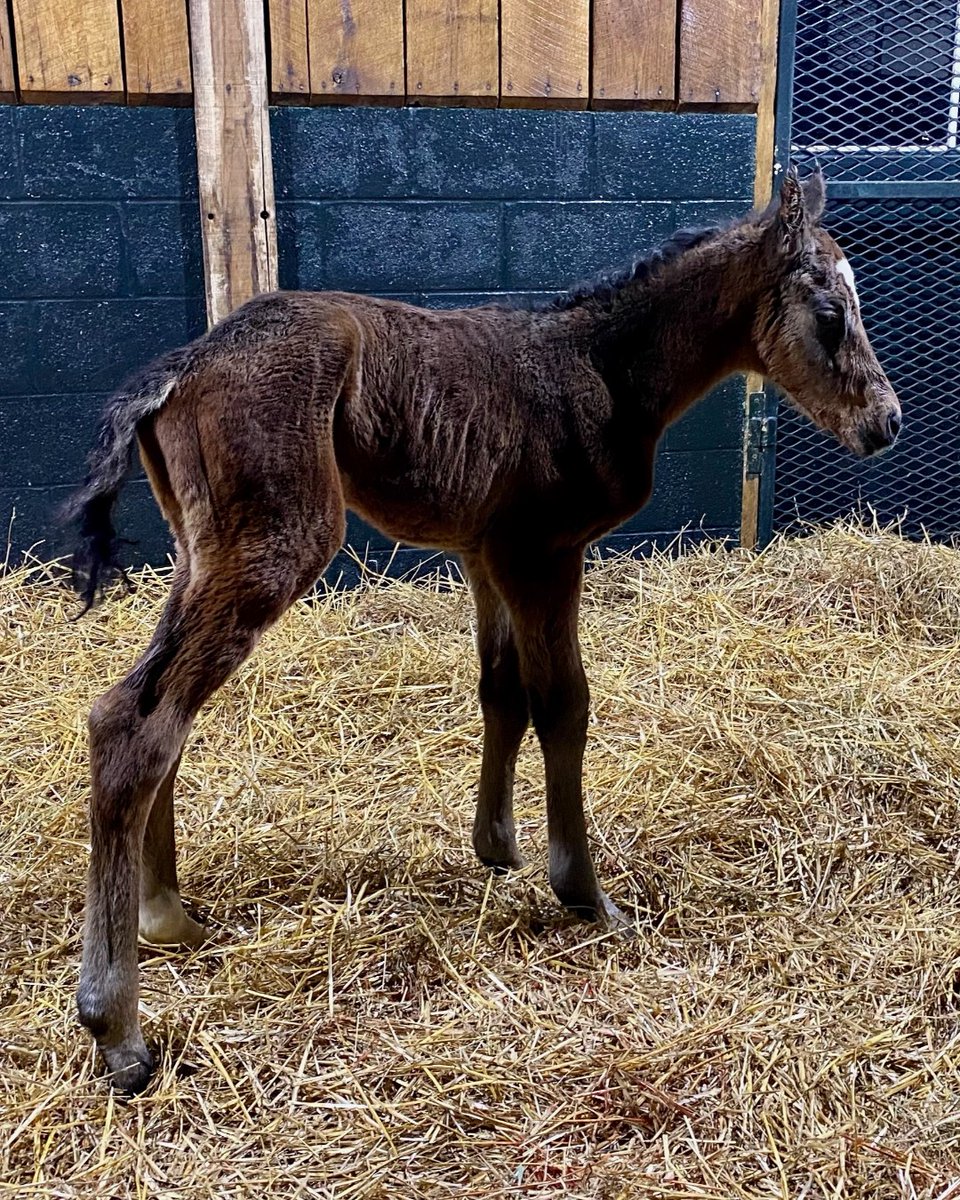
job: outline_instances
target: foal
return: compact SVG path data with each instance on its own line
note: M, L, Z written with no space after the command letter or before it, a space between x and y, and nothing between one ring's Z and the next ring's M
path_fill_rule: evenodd
M134 377L109 403L86 483L70 505L82 536L75 563L89 607L116 557L111 513L137 444L154 492L177 540L177 559L168 602L149 647L129 675L97 700L90 715L92 849L78 1006L116 1084L133 1093L146 1086L153 1064L137 1024L137 930L149 942L198 944L205 932L182 910L175 863L172 789L184 743L198 709L253 649L262 632L313 584L341 544L347 506L398 540L458 552L476 599L484 742L473 844L482 862L499 869L519 865L512 808L513 764L531 719L545 759L550 882L561 903L588 917L618 924L624 919L599 886L589 852L580 785L589 700L576 632L585 547L639 509L650 496L655 448L663 429L720 379L736 371L758 371L784 389L798 408L860 456L892 445L900 426L900 406L863 330L852 273L835 242L819 226L825 194L819 173L802 183L790 172L770 209L722 228L680 233L650 256L529 310L497 306L442 313L345 293L279 293L256 298L191 345L168 354Z

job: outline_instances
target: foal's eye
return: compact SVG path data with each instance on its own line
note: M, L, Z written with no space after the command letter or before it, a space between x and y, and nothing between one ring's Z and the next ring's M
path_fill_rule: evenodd
M819 340L828 357L834 358L839 350L843 340L846 328L846 320L845 313L842 307L830 305L817 309L816 314L817 331Z

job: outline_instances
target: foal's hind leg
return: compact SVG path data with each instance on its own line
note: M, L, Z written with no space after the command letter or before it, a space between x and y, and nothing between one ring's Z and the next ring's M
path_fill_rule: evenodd
M251 652L260 635L319 574L343 536L341 525L323 560L311 559L309 564L261 559L262 549L246 555L237 547L204 567L202 582L191 581L175 623L162 622L152 645L136 669L95 704L90 717L92 790L91 807L91 856L78 1009L81 1019L94 1035L115 1083L132 1093L143 1089L153 1067L137 1021L137 911L141 855L151 806L165 780L170 781L192 721L201 705ZM166 811L161 809L155 831L167 829ZM151 863L166 862L166 850L153 857Z
M180 761L179 753L159 786L149 810L143 837L141 861L139 910L139 933L142 940L154 944L198 946L205 938L205 930L185 913L181 901L177 874L174 821L174 785ZM189 554L181 544L167 605L155 640L163 644L167 632L182 616L182 600L190 578Z
M150 810L144 834L141 866L139 912L139 935L141 940L157 945L171 945L200 946L206 935L206 930L186 914L181 901L177 874L174 825L174 784L180 760L179 754L158 789Z
M529 721L527 696L520 677L519 665L509 612L493 586L479 559L467 557L465 565L475 600L477 619L477 639L481 670L479 692L484 721L483 751L478 804L473 831L473 845L478 856L484 864L500 870L523 866L523 861L517 849L513 811L513 789L516 758Z

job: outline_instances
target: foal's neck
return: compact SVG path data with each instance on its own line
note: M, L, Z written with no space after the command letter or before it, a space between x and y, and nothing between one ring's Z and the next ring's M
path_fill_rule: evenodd
M656 268L648 278L626 283L593 318L601 365L616 404L632 410L639 419L664 427L721 380L734 372L761 369L751 335L757 306L770 284L763 267L761 232L756 225L742 225L729 229Z

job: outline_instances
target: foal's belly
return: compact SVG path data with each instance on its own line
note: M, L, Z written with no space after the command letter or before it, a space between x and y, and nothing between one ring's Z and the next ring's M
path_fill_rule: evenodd
M334 448L346 504L353 511L393 539L414 545L453 551L468 551L479 545L488 522L514 490L521 448L516 442L504 444L493 425L444 413L440 405L427 423L408 405L397 404L370 429L344 418L336 426ZM405 429L405 436L396 436L397 429Z
M485 514L474 506L465 505L437 486L425 487L414 480L381 478L363 485L349 475L340 473L346 506L366 521L394 540L416 546L458 552L471 551L481 542Z

